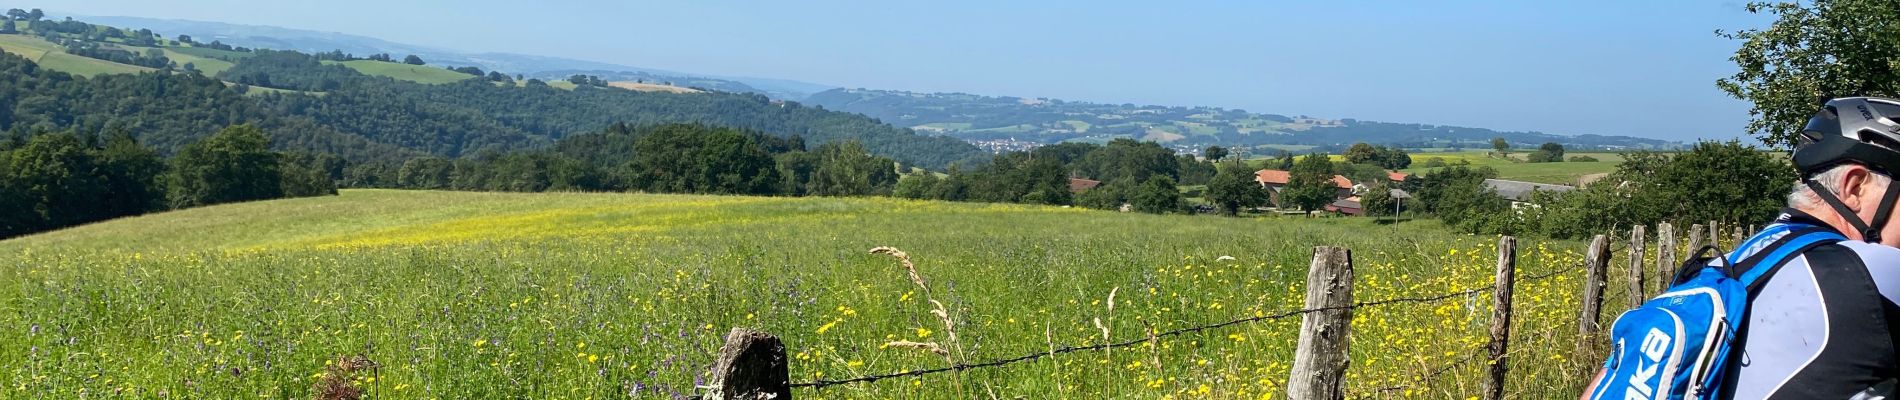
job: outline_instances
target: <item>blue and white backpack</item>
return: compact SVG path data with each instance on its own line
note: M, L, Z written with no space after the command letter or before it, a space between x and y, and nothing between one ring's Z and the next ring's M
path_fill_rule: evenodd
M1684 264L1664 293L1619 316L1613 324L1610 335L1612 351L1606 363L1604 376L1598 381L1588 399L1719 399L1724 371L1738 323L1745 320L1749 297L1759 289L1759 284L1795 255L1817 246L1847 240L1841 234L1816 226L1784 222L1773 225L1746 241L1733 252L1719 259L1704 257L1715 246L1703 246Z

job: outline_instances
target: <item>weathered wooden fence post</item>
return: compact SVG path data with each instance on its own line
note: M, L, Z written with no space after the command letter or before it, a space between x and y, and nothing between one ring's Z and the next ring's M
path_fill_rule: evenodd
M1594 342L1594 337L1601 329L1599 324L1602 304L1602 296L1606 288L1607 267L1611 254L1608 237L1604 235L1596 235L1591 242L1585 261L1586 277L1579 321L1581 340L1579 354L1591 354L1583 351Z
M1490 330L1491 338L1488 347L1491 362L1489 376L1484 387L1484 400L1499 400L1503 398L1506 373L1508 369L1508 343L1511 323L1512 305L1512 297L1514 288L1516 255L1516 239L1511 236L1502 236L1499 241L1493 316Z
M727 336L712 370L710 384L711 390L705 398L711 400L791 399L788 363L784 346L778 338L769 334L744 328L734 328Z
M1703 224L1693 224L1690 230L1688 241L1688 246L1684 249L1690 253L1686 257L1694 257L1694 252L1699 251L1702 246L1706 245L1703 240L1705 231Z
M1342 247L1323 246L1315 248L1308 275L1305 310L1323 310L1302 315L1302 326L1287 387L1290 399L1339 400L1344 398L1344 381L1349 364L1348 350L1353 299L1352 293L1354 277L1350 251Z
M1637 225L1632 228L1630 235L1629 250L1628 301L1630 310L1638 307L1647 298L1644 273L1646 268L1644 259L1645 253L1645 226Z
M1744 230L1743 226L1738 225L1733 228L1732 241L1732 247L1737 247L1741 246L1742 242L1747 238L1747 234Z
M1667 222L1662 222L1657 225L1657 257L1655 267L1657 285L1653 293L1660 293L1666 290L1672 284L1675 273L1675 268L1678 263L1676 252L1676 245L1673 226Z
M1720 240L1722 236L1720 232L1719 226L1716 221L1712 220L1708 222L1707 230L1708 230L1707 244L1716 246L1718 248L1723 248Z

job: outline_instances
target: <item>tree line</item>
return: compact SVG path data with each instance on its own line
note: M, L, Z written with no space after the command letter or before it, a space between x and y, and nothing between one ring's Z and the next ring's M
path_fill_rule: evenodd
M24 136L12 135L0 144L0 205L0 237L8 237L154 211L254 200L336 194L335 181L292 159L298 156L268 150L268 139L256 126L236 125L185 146L178 154L167 159L122 130L102 134L71 131Z
M942 174L925 171L911 172L898 180L892 194L902 198L956 201L999 202L1079 206L1102 209L1114 209L1128 203L1134 210L1155 213L1192 213L1178 185L1206 185L1216 174L1216 166L1188 155L1178 155L1154 142L1117 139L1104 144L1064 143L1039 147L1029 151L1003 153L976 167L953 166ZM1071 190L1071 178L1099 182L1099 186L1082 190Z
M425 155L398 162L353 163L331 154L270 151L270 138L256 125L235 125L187 145L169 159L123 130L101 135L71 131L9 136L0 142L0 203L0 237L8 237L108 219L166 210L254 200L335 194L339 186L352 187L531 192L554 191L612 191L789 196L848 196L889 195L899 176L897 161L873 155L856 142L826 143L809 149L801 137L780 137L751 131L694 124L675 124L639 127L619 123L601 132L570 137L550 149L491 152L452 159Z
M566 137L547 149L507 152L489 151L456 158L422 156L395 163L379 162L348 166L338 178L347 187L367 187L454 190L530 192L553 191L629 191L657 193L729 194L785 196L843 196L888 195L897 180L899 162L872 154L856 142L828 143L809 148L801 136L781 137L753 131L696 124L673 124L646 126L616 124L600 132Z
M1455 229L1476 234L1541 234L1558 238L1580 238L1637 225L1648 225L1668 221L1717 221L1742 224L1765 223L1776 215L1796 176L1793 168L1784 158L1734 141L1697 143L1686 152L1670 153L1639 151L1622 154L1626 160L1613 173L1589 185L1567 192L1542 191L1533 193L1526 203L1515 206L1485 185L1483 180L1496 178L1496 171L1487 167L1454 166L1436 170L1404 183L1416 200L1407 202L1410 211L1436 216ZM1364 205L1369 212L1389 214L1393 206L1389 199L1368 199Z

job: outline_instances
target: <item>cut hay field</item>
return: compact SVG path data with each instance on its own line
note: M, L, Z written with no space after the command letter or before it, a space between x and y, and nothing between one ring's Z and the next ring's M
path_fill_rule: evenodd
M342 61L341 63L358 72L366 75L387 77L395 79L427 84L440 84L451 83L473 78L473 76L435 66L422 66L399 63L367 60ZM327 60L326 63L335 63Z
M115 74L149 72L155 69L145 67L122 64L59 52L47 52L37 63L42 67L49 69L87 77L91 77L104 74Z
M201 55L205 52L186 52L187 48L168 47L163 49L167 58L182 66L188 63L205 75L214 77L218 74L234 66L233 62Z
M0 49L12 54L19 55L33 61L38 62L46 52L61 52L58 46L41 38L18 34L0 34Z
M235 60L254 57L256 53L224 50L202 47L187 47L166 47L167 51L175 52L192 56L205 58L228 59Z
M609 86L619 88L645 92L693 93L700 93L702 91L691 88L667 85L644 83L629 81L617 81L613 82L609 82Z
M1382 225L1363 219L1250 219L1132 214L1049 207L838 198L777 198L620 194L506 194L345 189L340 196L233 204L133 217L0 242L0 375L0 398L309 398L317 380L361 388L371 398L673 398L692 394L728 329L751 326L785 338L793 382L943 367L943 356L886 344L896 341L939 342L950 348L950 358L976 362L1045 352L1054 347L1140 339L1150 333L1301 309L1306 267L1315 245L1342 245L1354 250L1360 301L1444 294L1491 284L1496 238L1452 234L1429 221ZM1218 328L1107 352L1074 352L1008 366L795 392L797 398L1282 398L1299 328L1298 317ZM1478 395L1482 361L1421 383L1419 378L1483 348L1490 312L1488 292L1433 302L1359 309L1354 314L1348 390L1360 396L1462 399ZM1580 244L1526 240L1520 242L1520 276L1567 270L1551 279L1518 282L1509 397L1573 397L1598 356L1574 354L1580 273ZM908 251L931 290L920 290L893 259L866 251L881 245ZM362 365L380 365L372 371L337 376L339 358ZM948 307L954 331L928 313L933 299Z

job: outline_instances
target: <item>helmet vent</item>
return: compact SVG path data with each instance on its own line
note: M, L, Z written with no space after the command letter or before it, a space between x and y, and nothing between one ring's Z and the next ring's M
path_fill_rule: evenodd
M1871 129L1863 129L1857 132L1860 140L1867 143L1882 147L1889 150L1900 150L1900 142L1897 142L1886 135Z

